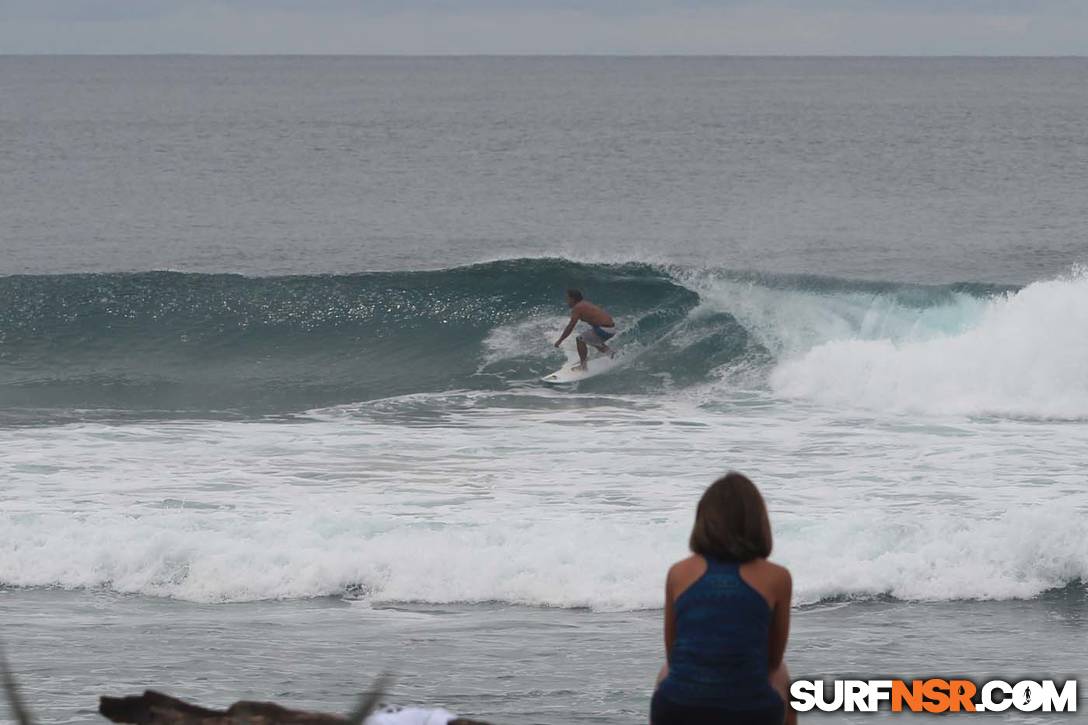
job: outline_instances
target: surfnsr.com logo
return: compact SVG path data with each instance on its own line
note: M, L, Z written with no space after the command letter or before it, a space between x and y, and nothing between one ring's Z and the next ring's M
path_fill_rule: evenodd
M878 712L886 702L892 712L936 713L953 712L1003 712L1011 710L1022 712L1077 712L1077 681L1072 679L1059 684L1054 680L1025 680L1014 682L992 680L979 684L970 680L931 678L923 680L886 679L880 680L794 680L790 688L791 706L800 713L815 709L825 712Z

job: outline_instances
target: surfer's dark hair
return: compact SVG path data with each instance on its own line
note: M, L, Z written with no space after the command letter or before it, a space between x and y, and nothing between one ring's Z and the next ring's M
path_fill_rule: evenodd
M689 543L692 552L706 557L735 562L744 562L770 555L773 542L767 509L759 491L749 478L738 472L731 471L708 487L698 503L695 520Z
M583 300L583 295L581 291L577 289L573 288L568 288L566 292L567 297L571 299L575 302L579 302Z

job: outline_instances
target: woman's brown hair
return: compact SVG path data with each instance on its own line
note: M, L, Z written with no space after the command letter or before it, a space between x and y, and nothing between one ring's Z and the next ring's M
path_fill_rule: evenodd
M767 510L759 490L745 475L731 471L708 487L699 501L689 544L692 553L727 561L744 562L769 556L772 549L772 536Z

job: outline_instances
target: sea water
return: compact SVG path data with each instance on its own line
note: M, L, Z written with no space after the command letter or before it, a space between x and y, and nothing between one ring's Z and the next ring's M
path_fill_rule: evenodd
M1082 188L1088 174L1086 60L734 59L17 58L0 58L2 144L0 304L0 632L31 704L47 722L94 721L95 696L156 688L213 705L245 696L343 712L381 670L394 671L393 701L437 705L495 722L632 722L644 717L658 666L664 571L684 550L699 492L724 470L742 469L761 486L772 514L776 558L794 572L796 610L787 658L795 676L1073 677L1083 674L1088 636L1088 276ZM623 329L624 365L569 389L542 388L537 380L564 359L551 345L564 325L563 290L575 285L608 309Z

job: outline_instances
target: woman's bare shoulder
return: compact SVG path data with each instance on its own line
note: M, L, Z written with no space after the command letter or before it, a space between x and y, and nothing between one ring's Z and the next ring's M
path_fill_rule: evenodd
M674 563L668 571L668 582L671 588L677 595L689 586L705 572L707 566L704 558L696 553Z
M753 572L757 572L764 579L779 585L792 585L792 576L787 568L766 559L757 559L751 562L751 568Z
M705 568L706 564L705 560L701 555L693 554L674 563L670 568L670 572L685 573L690 571L694 571Z

